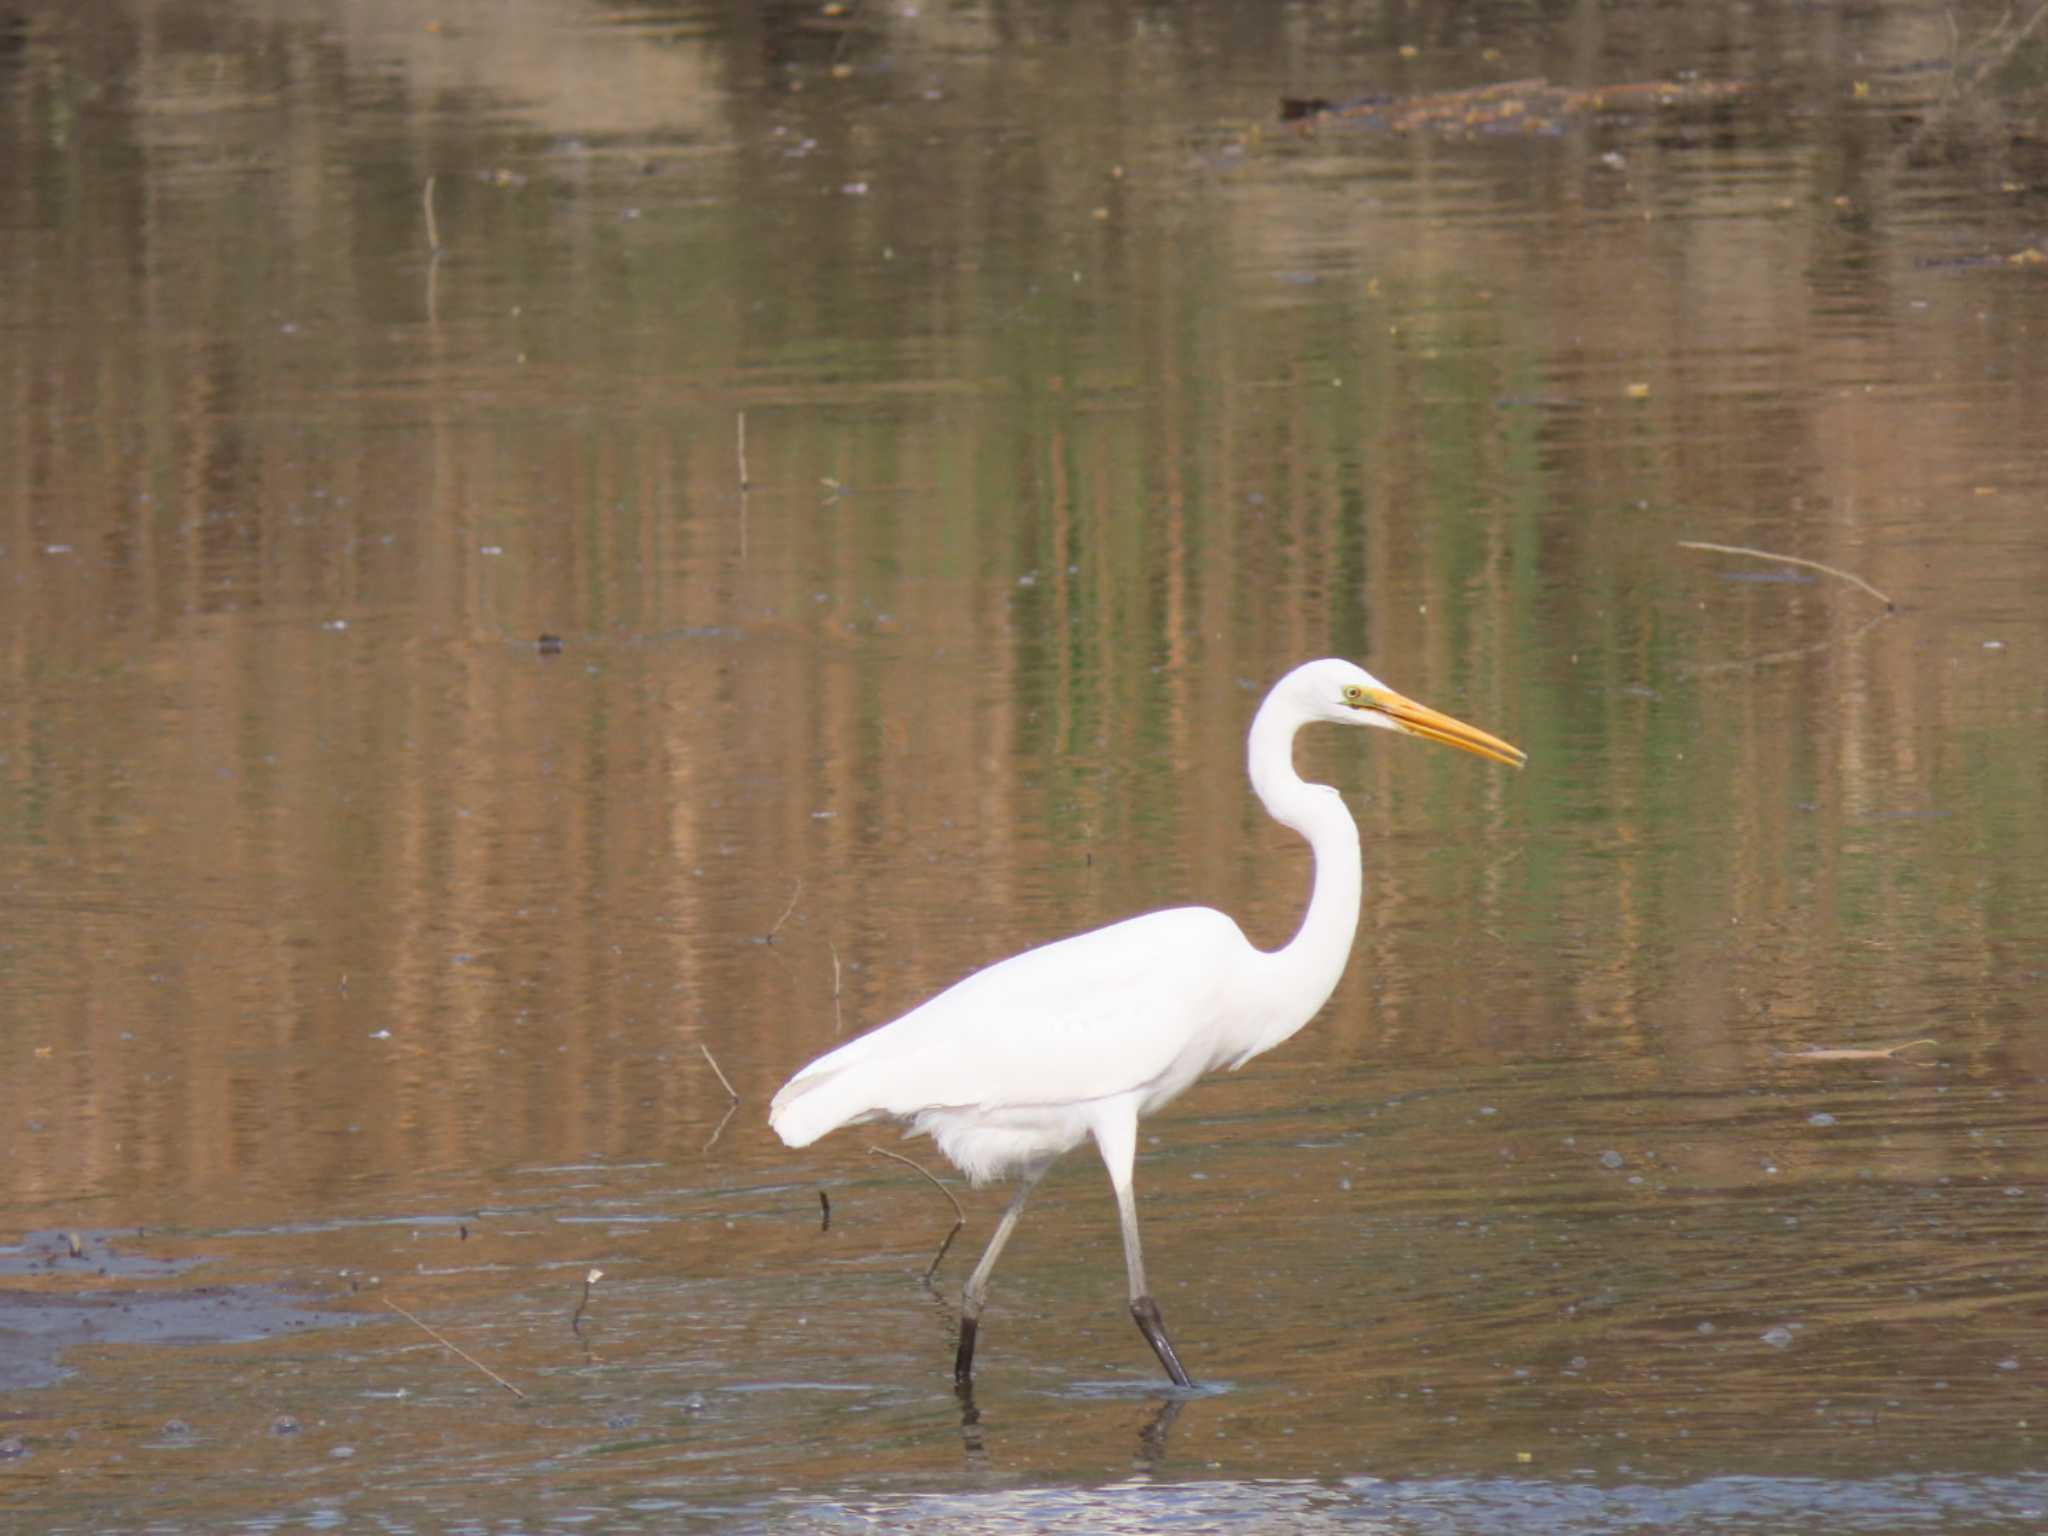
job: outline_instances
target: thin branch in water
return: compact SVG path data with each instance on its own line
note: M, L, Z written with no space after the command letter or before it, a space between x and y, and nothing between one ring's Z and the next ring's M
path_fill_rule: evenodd
M1810 1063L1867 1062L1896 1060L1902 1052L1918 1046L1936 1046L1938 1042L1930 1038L1921 1038L1882 1048L1813 1048L1781 1054L1781 1060L1804 1064Z
M821 1188L818 1192L822 1211L820 1233L830 1231L831 1209L828 1194Z
M387 1296L384 1298L391 1309L414 1324L436 1341L523 1401L529 1396L519 1388L489 1368L426 1324Z
M850 68L842 63L842 58L849 40L852 36L860 7L860 0L854 0L853 4L847 6L838 14L841 30L831 58L830 70L835 79L851 73Z
M868 1150L871 1155L880 1155L902 1163L914 1170L943 1193L955 1209L956 1220L939 1248L924 1276L924 1283L929 1287L935 1274L952 1243L964 1226L964 1211L956 1197L944 1184L914 1160L883 1148L871 1145Z
M702 1153L708 1153L720 1137L741 1103L741 1098L728 1079L707 1046L700 1039L699 1044L700 1051L718 1080L729 1096L730 1102L726 1111L702 1149Z
M431 174L426 180L423 192L423 205L430 252L439 253L442 248L439 238L434 203L434 196L437 177Z
M1749 657L1710 663L1683 663L1676 668L1680 676L1699 677L1746 670L1785 663L1821 653L1835 648L1851 646L1875 626L1887 622L1893 611L1888 609L1874 613L1856 629L1846 636L1831 636L1805 645Z
M748 470L746 450L746 416L744 411L739 411L736 420L736 428L740 507L740 549L741 563L745 565L748 550L749 494L751 482Z
M1681 540L1678 547L1763 559L1815 570L1850 582L1885 604L1887 611L1894 611L1896 605L1890 597L1862 578L1839 568L1805 558L1752 548L1700 541Z
M828 941L828 945L833 963L834 978L833 997L835 1012L835 1037L842 1034L844 1029L843 1014L841 1002L841 964L835 946Z
M708 1153L720 1138L723 1132L739 1108L739 1102L736 1100L730 1104L719 1122L701 1150L700 1155Z
M700 1039L699 1044L701 1052L714 1073L734 1104L739 1103L741 1098L719 1066L708 1047Z
M772 944L776 934L792 914L800 898L803 887L801 876L796 879L794 890L787 906L766 935L764 942Z
M426 282L426 313L430 327L438 327L438 269L444 250L439 238L434 203L434 197L437 178L431 174L426 180L422 196L430 256ZM346 991L346 974L341 987Z
M1978 47L1981 59L1959 86L1962 91L1974 90L2004 65L2027 39L2048 16L2048 4L2044 4L2023 24L2009 31L2012 19L2010 11ZM1950 21L1952 35L1955 29L1952 11ZM1951 77L1958 72L1952 63ZM1952 78L1951 89L1957 89Z
M593 1267L586 1274L580 1299L571 1319L572 1331L580 1333L580 1323L587 1310L594 1284L603 1277L603 1269Z

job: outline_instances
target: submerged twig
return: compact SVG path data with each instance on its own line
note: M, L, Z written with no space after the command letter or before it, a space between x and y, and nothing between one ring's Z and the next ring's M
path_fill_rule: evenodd
M843 64L842 58L849 40L853 35L861 0L853 0L852 4L842 7L826 7L826 15L836 15L840 23L840 32L831 56L830 71L834 79L843 78L851 73L851 67Z
M728 1094L733 1103L737 1104L741 1097L733 1087L707 1047L700 1039L699 1043L700 1050L720 1083Z
M1808 1063L1867 1062L1896 1060L1902 1052L1917 1046L1936 1046L1938 1042L1930 1038L1920 1038L1881 1048L1811 1048L1795 1052L1781 1053L1781 1059L1789 1062Z
M964 1211L956 1197L944 1184L914 1160L883 1148L871 1145L868 1150L871 1155L880 1155L898 1161L912 1168L942 1193L952 1205L956 1214L955 1222L943 1241L924 1275L924 1283L928 1286L965 1222Z
M432 1338L523 1401L528 1395L515 1385L487 1367L387 1296L384 1298L391 1309L413 1323Z
M423 203L430 253L439 253L442 248L439 238L434 203L437 176L431 175L426 180L423 191Z
M729 1105L711 1135L700 1150L700 1155L708 1153L720 1138L723 1132L739 1108L739 1104L736 1100Z
M1950 17L1952 37L1951 92L1974 90L2005 64L2018 49L2048 16L2048 4L2044 4L2023 24L2013 29L2010 11L1976 47L1981 59L1960 82L1954 41L1955 25L1952 11Z
M739 1112L739 1092L725 1073L708 1044L699 1039L695 1048L705 1054L705 1061L711 1062L711 1067L731 1104L725 1105L725 1113L705 1145L705 1151L711 1151L725 1133L725 1123Z
M833 998L835 1013L835 1037L842 1034L844 1029L841 999L841 964L834 945L828 941L828 949L831 954L834 976Z
M831 1209L828 1194L821 1188L818 1192L821 1206L821 1233L829 1231L831 1218Z
M1779 664L1822 653L1838 646L1846 647L1853 644L1872 628L1887 621L1893 610L1875 612L1855 630L1844 636L1832 636L1807 644L1753 656L1710 663L1684 663L1675 668L1680 675L1690 677L1706 676Z
M733 1087L707 1046L700 1039L698 1047L731 1101L727 1110L702 1149L706 1154L720 1137L741 1103L741 1097Z
M1751 557L1812 569L1850 582L1885 604L1887 611L1893 611L1896 605L1890 597L1859 576L1836 567L1805 558L1747 547L1692 540L1679 540L1681 548Z
M425 304L429 326L438 327L438 269L444 250L439 238L434 203L436 177L431 175L426 179L422 197L429 244L429 262L427 270ZM342 990L346 991L346 978L344 974Z
M740 552L742 564L746 562L748 538L748 498L751 484L747 465L746 444L746 415L744 411L739 411L736 418L736 448L737 452L740 506Z
M580 1299L571 1319L572 1331L580 1332L580 1323L587 1310L594 1284L603 1277L603 1269L593 1267L586 1274Z
M780 916L765 936L764 942L772 944L776 934L792 914L800 898L803 887L803 880L798 876L790 900Z

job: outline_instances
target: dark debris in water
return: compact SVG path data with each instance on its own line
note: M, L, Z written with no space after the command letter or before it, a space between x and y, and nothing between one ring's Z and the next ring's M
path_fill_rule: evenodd
M1610 121L1626 115L1666 116L1675 110L1713 108L1758 90L1756 82L1699 79L1641 80L1588 88L1556 85L1543 78L1530 78L1395 98L1378 92L1337 104L1321 97L1280 99L1280 119L1306 135L1325 125L1337 125L1397 135L1432 132L1452 137L1510 134L1523 137L1559 135L1569 123L1595 118Z
M142 1231L124 1229L119 1232L91 1230L48 1230L25 1233L17 1243L0 1245L0 1276L73 1276L136 1280L171 1277L205 1262L197 1258L168 1259L132 1252L132 1244L145 1237Z
M0 1289L0 1332L10 1343L0 1354L0 1392L49 1385L67 1373L59 1361L65 1351L81 1344L134 1343L165 1344L250 1341L286 1333L353 1323L355 1315L322 1310L274 1285L228 1285L153 1289L103 1286L104 1279L144 1280L175 1275L203 1259L162 1260L117 1250L102 1232L84 1234L79 1258L71 1258L70 1233L35 1233L0 1252L0 1273L19 1276L33 1285Z

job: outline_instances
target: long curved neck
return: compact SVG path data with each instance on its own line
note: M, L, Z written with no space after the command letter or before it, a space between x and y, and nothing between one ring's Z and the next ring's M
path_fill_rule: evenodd
M1273 972L1274 1017L1246 1058L1281 1043L1302 1028L1332 995L1350 956L1360 911L1362 873L1359 831L1337 790L1303 781L1294 770L1291 748L1301 719L1269 698L1256 715L1249 738L1248 767L1253 790L1273 818L1303 836L1311 847L1314 875L1309 907L1293 940L1267 957Z

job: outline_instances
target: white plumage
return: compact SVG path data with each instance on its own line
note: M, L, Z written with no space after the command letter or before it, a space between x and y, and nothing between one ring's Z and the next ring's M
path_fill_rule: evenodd
M933 1140L973 1183L1016 1174L1023 1182L965 1289L956 1381L967 1384L988 1277L1033 1185L1053 1159L1093 1135L1110 1174L1121 1214L1133 1317L1174 1382L1189 1385L1144 1282L1132 1188L1137 1123L1215 1067L1235 1067L1292 1036L1322 1007L1341 976L1357 926L1361 876L1357 828L1335 790L1301 781L1292 767L1292 740L1300 726L1317 720L1395 729L1520 767L1524 754L1504 741L1406 699L1348 661L1322 660L1299 666L1276 683L1256 714L1247 745L1251 785L1272 816L1308 839L1315 862L1314 890L1300 931L1282 950L1260 952L1222 912L1194 906L1155 912L1033 949L978 971L908 1013L809 1063L774 1096L770 1123L788 1146L803 1147L842 1125L890 1118Z
M789 1146L802 1146L843 1125L893 1117L933 1136L946 1156L976 1185L1009 1175L1079 1144L1089 1132L1084 1105L1121 1094L1139 1094L1142 1113L1169 1100L1197 1076L1232 1057L1229 998L1234 967L1250 949L1234 921L1211 909L1189 908L1153 913L1033 949L978 971L886 1026L813 1061L776 1096L771 1123ZM1161 1005L1158 977L1172 975L1177 1008Z

